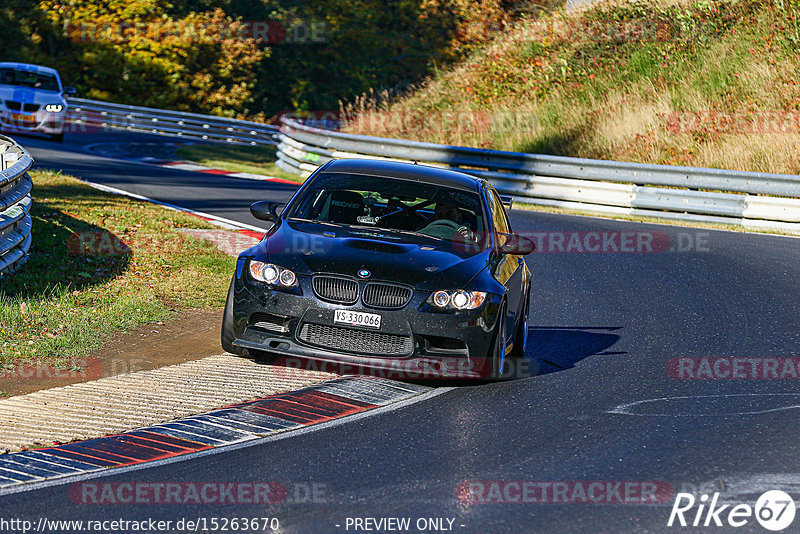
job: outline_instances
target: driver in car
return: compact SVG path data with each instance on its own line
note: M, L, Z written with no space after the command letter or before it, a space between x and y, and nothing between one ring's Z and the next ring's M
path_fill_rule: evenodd
M455 205L444 203L437 203L435 208L434 215L422 229L418 230L419 233L447 240L451 240L457 235L462 238L468 240L474 240L473 233L467 225L462 224L462 216L460 211Z

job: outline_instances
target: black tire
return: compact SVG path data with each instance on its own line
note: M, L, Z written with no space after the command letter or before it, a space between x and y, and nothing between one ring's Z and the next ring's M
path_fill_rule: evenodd
M505 303L500 307L500 313L496 322L491 352L487 355L487 359L483 366L481 373L482 378L494 381L500 380L502 377L504 362L503 354L505 350L505 345L502 334L505 320Z
M241 354L241 350L234 346L233 342L235 338L233 330L233 310L232 310L234 294L234 280L232 280L230 286L222 319L221 338L221 347L227 352L235 354Z
M60 143L63 142L64 138L64 132L57 134L51 134L50 137L52 141Z
M525 298L525 302L523 308L523 314L521 320L519 320L513 343L513 348L509 355L512 359L523 359L525 356L525 350L528 334L528 319L530 303L530 290L527 291Z

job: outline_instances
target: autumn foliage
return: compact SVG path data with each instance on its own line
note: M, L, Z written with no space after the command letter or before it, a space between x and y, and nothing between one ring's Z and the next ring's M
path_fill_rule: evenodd
M6 0L0 7L0 23L6 29L3 60L17 60L57 67L68 85L76 86L81 97L230 116L266 117L281 111L337 109L339 101L372 89L398 88L422 79L438 66L463 57L474 45L483 42L492 30L502 29L516 8L500 0L325 0L299 3L285 0Z

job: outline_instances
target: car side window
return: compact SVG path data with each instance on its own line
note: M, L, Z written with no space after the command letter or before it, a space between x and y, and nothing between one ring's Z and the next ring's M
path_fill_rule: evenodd
M511 233L511 228L501 201L494 190L490 190L488 197L489 201L489 205L494 223L495 231L502 233Z

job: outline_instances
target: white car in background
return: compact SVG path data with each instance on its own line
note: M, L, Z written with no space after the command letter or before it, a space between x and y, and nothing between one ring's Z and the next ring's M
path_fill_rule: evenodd
M54 141L63 141L68 104L65 95L75 94L75 89L71 87L64 87L57 71L51 68L35 65L18 63L0 62L0 128L4 131L48 134Z

